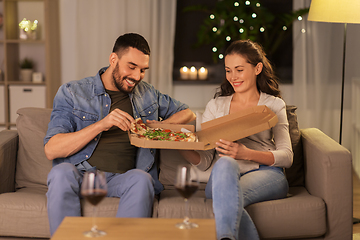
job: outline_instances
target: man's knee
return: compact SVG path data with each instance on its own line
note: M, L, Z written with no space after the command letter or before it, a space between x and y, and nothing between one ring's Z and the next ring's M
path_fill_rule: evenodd
M129 171L130 177L134 183L139 184L146 186L152 186L154 185L154 181L149 173L146 172L142 170L138 169L134 169Z
M63 183L70 181L74 181L78 182L79 175L78 171L74 165L70 163L62 163L53 167L48 175L47 182L49 187L50 184Z

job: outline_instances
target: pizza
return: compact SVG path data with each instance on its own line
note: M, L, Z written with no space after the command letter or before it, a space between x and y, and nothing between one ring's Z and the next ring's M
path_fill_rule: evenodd
M169 129L159 128L152 128L146 125L141 119L142 118L138 118L131 125L130 131L135 134L140 138L145 138L149 140L166 141L175 141L190 142L194 142L196 141L196 137L195 133L191 132L173 131Z

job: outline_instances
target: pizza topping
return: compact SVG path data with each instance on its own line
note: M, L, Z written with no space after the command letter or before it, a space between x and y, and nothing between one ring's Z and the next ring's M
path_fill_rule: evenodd
M131 126L131 132L135 134L139 137L141 138L145 138L149 140L168 141L180 141L195 142L196 140L196 136L195 134L191 132L185 133L180 131L176 131L176 132L169 129L155 128L147 127L139 117Z

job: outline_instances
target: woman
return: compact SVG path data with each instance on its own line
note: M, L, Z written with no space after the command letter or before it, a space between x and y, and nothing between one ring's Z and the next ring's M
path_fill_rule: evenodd
M260 239L255 226L245 209L248 205L262 201L278 199L285 197L288 191L288 184L282 169L291 166L293 156L287 121L285 102L281 99L277 81L272 68L261 46L249 40L240 40L232 43L225 52L225 60L226 80L221 86L214 99L210 100L203 115L203 122L207 121L251 107L258 105L266 105L278 116L278 123L273 128L234 142L221 139L217 142L216 149L205 151L181 151L182 155L190 162L201 170L205 170L215 161L205 192L207 198L213 198L213 207L216 223L217 239Z

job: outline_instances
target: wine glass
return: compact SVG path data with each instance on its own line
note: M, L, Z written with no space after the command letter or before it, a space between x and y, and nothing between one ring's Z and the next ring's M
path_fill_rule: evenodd
M176 227L180 229L186 229L197 228L198 226L196 223L190 222L188 215L189 208L188 203L188 199L198 190L199 184L198 176L196 167L189 165L179 165L176 172L175 187L180 194L184 197L185 205L185 214L183 222L179 223L176 224Z
M104 172L97 170L85 172L81 188L81 194L89 203L93 205L93 226L90 231L84 232L84 236L89 237L97 237L106 235L106 232L97 229L96 220L96 207L99 202L106 196L107 192L107 184L105 174Z

